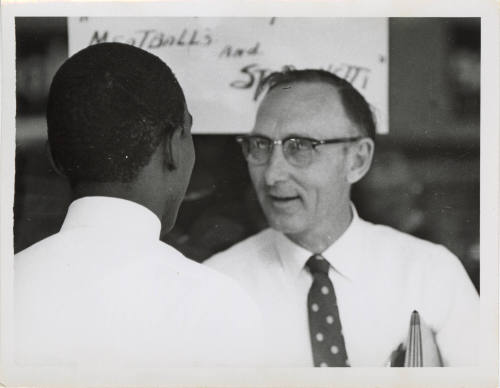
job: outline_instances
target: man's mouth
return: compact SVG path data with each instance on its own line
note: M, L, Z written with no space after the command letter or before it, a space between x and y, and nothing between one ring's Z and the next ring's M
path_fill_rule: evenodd
M269 195L270 198L273 202L278 203L287 203L291 201L298 200L301 198L298 196L283 196Z

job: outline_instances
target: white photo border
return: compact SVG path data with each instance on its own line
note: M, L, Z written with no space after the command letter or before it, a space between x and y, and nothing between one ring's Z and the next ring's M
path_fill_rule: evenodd
M481 17L481 137L480 181L481 321L481 358L479 367L457 368L328 368L202 369L171 369L170 379L163 386L300 387L322 386L371 387L401 386L408 387L493 387L498 386L498 300L499 218L498 214L500 169L499 152L499 53L498 22L500 2L491 0L423 1L344 0L328 1L223 0L150 2L96 2L44 1L30 2L10 0L2 3L1 97L0 170L0 357L0 382L9 385L5 377L9 371L10 334L12 329L13 245L13 214L15 159L15 16L134 16L138 17L157 16L265 16L398 17ZM157 381L141 381L141 386L157 385Z

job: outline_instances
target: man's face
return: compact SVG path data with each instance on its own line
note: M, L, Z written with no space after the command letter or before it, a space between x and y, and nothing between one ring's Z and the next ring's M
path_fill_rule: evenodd
M185 195L191 176L195 160L195 151L191 131L193 119L186 106L184 116L184 126L174 134L179 140L173 143L173 144L177 146L180 159L178 168L180 169L180 175L182 178L183 196Z
M249 171L261 205L271 227L289 235L306 235L310 233L329 233L339 214L349 207L349 196L350 184L347 178L346 148L348 144L319 145L313 152L312 163L306 167L297 167L290 164L284 157L282 147L276 144L268 163L263 165L249 165ZM333 85L318 83L293 83L288 85L278 86L269 93L262 102L257 115L253 133L275 139L283 139L290 136L298 136L312 138L320 140L360 135L345 113L339 97Z
M184 115L184 122L182 127L177 129L173 134L171 140L171 147L172 157L174 164L174 169L169 171L165 167L164 170L166 176L164 189L166 193L163 197L167 199L166 213L163 218L163 226L166 231L170 230L175 222L179 208L184 197L190 180L195 160L195 154L193 141L191 133L192 119L191 115L186 107Z

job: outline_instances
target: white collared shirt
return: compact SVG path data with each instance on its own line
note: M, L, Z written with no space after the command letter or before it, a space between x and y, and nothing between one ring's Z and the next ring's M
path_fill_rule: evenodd
M476 365L478 361L479 321L479 299L476 291L458 259L443 247L414 237L385 226L372 224L360 219L354 209L354 217L349 227L338 240L322 253L331 265L329 275L335 290L349 361L352 366L384 366L397 346L406 340L412 310L417 310L422 320L437 334L436 338L444 363L451 366ZM267 229L208 259L205 264L235 278L254 298L261 308L265 318L265 324L270 338L267 353L272 356L278 366L313 366L307 311L307 297L313 278L304 266L312 253L295 244L282 234L271 229Z
M15 255L15 319L17 359L20 365L67 366L71 376L80 376L87 372L90 379L99 377L92 371L111 365L124 366L121 373L129 368L160 368L183 366L252 366L258 363L256 352L262 322L257 306L233 280L186 258L179 252L159 240L161 226L159 218L146 208L136 203L121 199L106 197L86 197L72 202L60 232Z

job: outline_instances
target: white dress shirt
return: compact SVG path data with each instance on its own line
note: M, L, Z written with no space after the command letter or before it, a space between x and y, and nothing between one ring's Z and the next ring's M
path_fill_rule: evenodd
M161 226L159 218L146 208L136 203L121 199L106 197L86 197L72 202L60 232L15 255L15 302L16 358L18 365L50 367L66 366L67 380L56 380L70 383L73 378L87 378L91 381L108 382L99 375L116 367L122 374L133 368L159 368L186 366L251 366L257 364L257 352L262 321L257 306L235 281L207 267L187 259L179 252L159 240Z
M386 226L372 224L361 219L354 210L353 221L341 237L322 254L331 265L329 275L334 287L349 360L352 366L384 366L393 350L407 338L411 312L417 309L423 321L436 333L436 340L445 365L454 366L476 365L478 361L479 321L479 296L459 260L444 247L419 239ZM313 278L304 266L311 254L277 231L267 229L206 260L207 265L231 276L247 289L261 307L270 339L267 352L274 360L275 366L313 366L307 311L307 297Z

